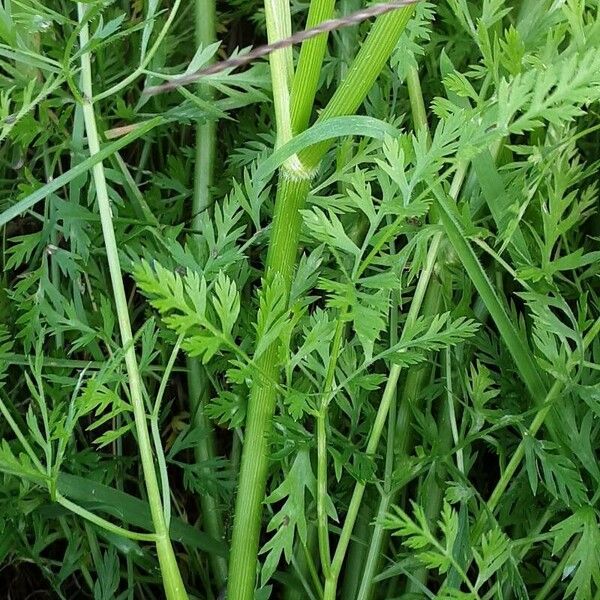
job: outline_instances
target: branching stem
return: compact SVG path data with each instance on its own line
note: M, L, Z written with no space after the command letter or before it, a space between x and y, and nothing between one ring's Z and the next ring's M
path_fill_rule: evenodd
M93 175L103 235L122 344L125 349L124 354L129 383L129 388L144 479L155 533L157 551L167 600L187 600L187 594L179 571L167 528L155 466L142 389L142 383L137 361L117 245L112 219L112 212L103 164L100 160L93 168ZM84 119L90 154L96 155L100 150L94 107L92 103L93 92L90 54L86 52L81 57L82 90ZM89 24L83 23L80 33L80 44L83 49L89 41ZM85 5L80 3L77 8L80 21L84 21Z
M277 386L270 381L277 381L279 374L278 358L280 354L278 342L274 342L259 358L258 366L269 378L257 380L250 392L245 436L236 503L230 561L228 588L228 600L251 600L254 592L259 538L268 467L267 436L271 429L277 396ZM288 297L296 262L301 224L300 211L303 207L310 188L308 173L315 169L330 145L330 141L306 149L297 159L300 170L285 164L280 173L270 242L265 269L266 284L276 276L282 277ZM363 101L388 59L413 11L413 7L407 7L379 18L373 26L346 78L321 114L319 120L354 113ZM276 65L271 61L274 90L283 88L289 69L284 60ZM291 122L286 122L285 114L294 114L283 106L277 118L278 125L282 123L283 130L278 132L279 143L291 130ZM275 103L276 111L282 104L276 98ZM275 29L276 23L268 24L268 28ZM304 44L301 53L306 51Z

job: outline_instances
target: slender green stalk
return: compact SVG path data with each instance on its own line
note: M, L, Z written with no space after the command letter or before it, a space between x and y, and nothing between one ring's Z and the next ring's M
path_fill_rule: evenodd
M160 434L159 421L163 397L173 368L183 340L183 335L180 334L173 348L165 369L164 374L159 385L150 419L151 432L154 444L160 476L163 502L166 525L169 529L171 518L170 493L167 470L166 459L162 448Z
M408 89L414 128L415 132L426 131L428 138L430 138L430 134L426 108L422 92L418 69L415 65L411 65L408 69L406 78L407 88Z
M323 587L313 557L318 555L318 550L317 529L315 523L307 523L306 543L301 540L296 541L296 549L288 570L293 576L298 578L302 585L302 589L296 586L286 586L283 591L285 600L306 600L307 597L313 599L323 597Z
M415 10L412 5L377 18L373 25L355 60L349 70L346 78L337 89L329 102L317 118L318 123L333 117L354 114L366 97L369 91L389 58L399 38ZM316 168L321 159L330 146L331 141L325 141L305 150L299 157L301 163L311 171Z
M26 452L32 464L40 473L40 477L43 478L45 474L45 468L39 460L36 454L24 435L23 435L22 430L16 422L11 413L2 399L0 399L0 412L4 418L5 418L11 429ZM22 427L26 427L24 423ZM8 396L6 401L9 401Z
M308 127L327 45L328 33L304 42L301 49L291 91L291 124L293 134L300 133ZM326 507L327 491L327 415L330 398L323 398L317 422L317 536L321 567L325 575L329 573L331 559L330 554L328 520ZM332 16L335 0L313 0L310 5L307 19L306 28L311 28ZM344 327L342 315L338 320L332 348L332 354L324 386L326 393L332 388Z
M355 56L359 46L358 33L358 28L345 28L337 32L338 45L335 53L339 61L338 74L338 86L345 79L350 65ZM347 138L340 143L336 158L337 170L341 171L351 160L353 155L353 138ZM368 219L363 215L359 213L355 217L349 236L355 242L362 239L364 229L367 225ZM345 15L350 14L360 9L362 4L361 0L339 0L338 7L340 14ZM348 186L343 180L337 182L338 193L345 194ZM354 573L349 573L348 577L353 577ZM357 552L350 552L353 557Z
M336 598L338 580L355 524L367 483L357 482L355 486L332 563L329 578L326 577L323 600L332 600ZM370 435L367 447L367 454L373 454L376 450L385 422L390 405L396 393L396 388L401 369L394 365L390 371L381 402L372 431Z
M360 578L360 583L357 595L357 600L365 600L371 597L374 592L374 586L373 579L375 576L382 558L380 554L376 554L377 550L382 548L387 537L387 533L385 529L379 525L388 514L396 496L393 492L384 490L381 495L374 520L374 526L372 530L367 554Z
M437 416L438 430L438 437L436 443L437 453L447 455L451 452L453 440L455 445L459 444L454 403L450 348L446 348L443 353L443 375L446 381L447 398ZM424 505L424 512L432 532L437 529L443 497L443 487L439 482L445 480L446 468L444 464L437 463L432 466L436 473L421 480L419 495L420 500ZM451 298L452 290L452 274L444 268L434 286L437 294L442 295L446 298ZM430 572L424 567L420 567L414 573L406 588L407 593L418 593L421 584L425 586ZM459 471L464 472L464 465L462 448L457 453L457 463Z
M285 143L292 138L292 123L290 113L291 108L290 101L290 88L293 77L293 70L292 49L288 47L271 53L269 57L275 109L277 139L276 147ZM291 35L291 20L290 5L287 0L265 0L264 4L265 8L268 42L272 43Z
M363 572L357 600L366 600L372 597L375 585L373 581L381 559L382 549L388 534L382 526L382 520L387 514L391 506L396 502L401 489L396 489L391 493L382 495L378 509L368 553ZM401 396L402 400L398 412L396 423L396 431L401 432L401 435L396 436L395 447L396 460L407 456L411 442L411 405L417 402L429 372L427 369L410 370L405 381ZM439 313L441 302L441 293L440 282L436 279L432 279L429 285L421 314L429 317ZM463 179L460 173L458 178Z
M331 560L329 538L328 517L326 507L326 500L328 496L327 489L327 435L326 431L327 423L327 408L323 402L317 422L317 522L319 551L322 569L325 577L329 576L331 564Z
M447 395L446 399L448 406L452 438L455 446L458 446L459 442L459 435L456 417L455 403L453 394L452 371L452 359L450 349L446 349L444 353L445 355L445 371ZM465 475L464 454L463 449L459 448L456 454L456 461L458 470Z
M128 76L108 89L103 91L93 98L94 102L110 97L114 95L134 81L139 77L144 74L146 68L150 63L152 59L161 46L177 14L181 0L175 0L175 1L164 24L151 47L141 59L138 67L131 72Z
M437 481L443 480L446 470L444 465L433 464L432 469L437 471L420 481L419 500L423 504L425 516L432 532L436 530L443 498L443 489ZM436 448L442 455L450 453L452 445L452 433L450 425L450 407L448 403L443 403L440 411L436 418L438 425L438 437L436 441ZM407 584L406 590L407 594L418 593L422 586L427 583L429 572L425 567L418 567Z
M212 203L212 189L216 148L216 122L211 120L196 125L196 141L194 171L194 189L192 201L192 230L197 232L201 230L203 212L209 209ZM197 464L206 464L216 456L214 433L212 425L205 412L205 406L209 396L208 381L205 370L197 358L187 358L187 378L189 399L193 425L201 430L203 434L194 448L194 457ZM216 40L216 11L215 0L195 0L196 45L205 47ZM215 539L224 539L223 521L221 509L214 495L209 492L205 492L200 495L200 504L204 529ZM218 588L223 588L227 579L227 559L212 553L209 558L215 580ZM210 86L198 85L198 93L205 99L212 100L214 95Z
M334 600L336 596L337 583L345 557L364 492L366 487L366 483L356 482L346 517L331 566L330 576L326 578L324 600ZM366 451L367 455L373 455L376 451L388 416L388 412L396 394L396 388L401 370L401 366L393 365L390 370L384 391L368 441ZM423 270L418 281L407 317L405 327L409 329L415 322L419 315L425 295L435 264L443 234L439 233L433 237Z
M362 505L358 518L355 535L358 540L353 543L348 551L347 566L345 570L344 584L342 590L345 597L350 596L355 597L357 588L360 595L365 583L363 572L371 568L368 564L369 559L373 561L373 573L380 557L372 558L368 552L369 548L363 541L371 534L372 526L362 532L360 530L361 524L365 523L367 515L371 516L372 512L367 502ZM393 474L396 450L396 431L398 416L397 395L392 400L388 416L388 427L387 432L385 466L383 484L381 488L378 512L375 516L375 522L379 522L387 514L393 494ZM400 295L396 290L392 297L392 307L390 315L390 346L396 345L398 341L398 332L399 310L401 299ZM390 246L392 253L396 251L394 242L391 242ZM384 530L380 529L382 536Z
M367 488L357 518L354 528L351 542L348 548L343 571L343 579L338 585L338 597L356 599L356 593L360 585L363 571L367 558L368 542L371 535L374 520L376 517L374 499L379 499L379 490ZM393 410L393 405L389 412L391 417ZM394 398L393 403L397 401Z
M525 454L525 441L523 440L517 447L497 484L494 489L487 502L487 509L492 513L498 505L500 500L519 466ZM563 382L556 380L543 402L542 408L538 411L530 426L525 434L534 437L544 423L553 406L554 401L555 401L564 387ZM480 519L478 526L474 528L474 535L481 534L482 520Z
M289 570L292 573L302 582L302 589L290 586L286 586L284 590L284 596L285 600L306 600L307 596L310 598L318 598L322 597L323 591L322 586L316 566L312 556L318 554L318 544L316 526L312 523L308 523L306 544L299 539L296 544L296 551L292 559ZM310 585L312 582L312 589Z
M60 285L60 270L58 261L54 259L50 251L48 260L50 267L50 277L53 285L58 289ZM43 155L44 170L46 182L52 181L53 175L50 165L50 155L46 148ZM48 216L51 221L55 221L56 209L51 199L47 200L46 209L49 214ZM63 332L59 330L55 332L54 336L56 341L56 346L59 350L62 348L64 340ZM55 247L58 243L58 233L57 228L53 227L50 238L51 244Z
M196 126L196 148L194 170L194 190L192 206L192 228L198 231L201 213L210 207L212 200L211 187L212 189L216 144L216 121L209 120ZM200 93L211 98L210 89L199 85ZM198 0L198 4L211 4L213 0Z
M308 531L306 544L302 544L304 557L309 572L315 588L319 596L323 596L323 589L311 551L314 544L315 546L315 541L318 543L316 539L314 526L310 525Z
M543 586L539 591L534 598L534 600L544 600L551 594L556 591L556 587L560 580L564 575L565 568L571 558L572 553L573 553L580 541L580 536L576 536L569 546L558 564L551 574L546 580Z
M381 557L382 548L387 535L382 525L382 520L397 497L399 490L382 494L377 513L378 517L375 524L364 569L360 588L357 596L358 600L367 600L372 597L374 590L373 580ZM400 441L396 443L396 451L401 457L407 454L410 441L411 418L409 405L418 398L424 381L425 371L416 371L409 374L406 380L403 393L403 399L398 416L397 430L403 432ZM430 140L428 121L421 89L419 74L417 68L413 66L409 70L407 76L407 83L415 131L426 131ZM429 299L425 303L425 314L432 315L438 313L442 295L442 285L438 279L434 279L430 284L427 294ZM467 166L463 163L455 174L449 192L451 198L456 199L459 193L466 174ZM437 261L440 244L431 260ZM432 220L437 221L437 214L433 213Z
M156 538L156 545L166 598L170 600L183 600L188 598L177 564L165 519L156 472L143 397L142 386L134 345L116 240L112 220L112 213L103 165L101 161L93 166L93 175L113 293L129 383L129 390L133 410L143 474ZM85 52L81 57L81 69L84 119L90 155L97 154L100 150L94 108L91 100L93 93L90 53ZM88 24L84 22L80 32L80 47L85 47L89 40L89 31ZM79 3L78 8L79 20L83 21L85 13L85 5Z
M267 376L255 381L250 392L245 439L241 464L229 566L228 600L251 600L254 590L262 509L267 477L268 459L267 435L270 431L276 402L279 371L277 361L279 346L275 342L259 357L257 368ZM329 141L308 149L295 159L285 164L281 171L275 206L271 237L265 270L265 280L268 284L276 275L282 277L288 296L296 261L301 223L300 210L304 204L310 188L310 177L330 145ZM413 12L413 8L409 7L379 18L374 25L348 75L320 116L320 120L355 112L372 86L388 59L401 33ZM271 64L274 94L279 90L283 97L286 91L283 86L289 71L284 60ZM276 121L282 124L283 131L278 131L278 142L291 132L291 123L285 123L286 109L281 98L276 98L275 108L282 111ZM267 21L283 11L275 12L271 7L267 14ZM380 436L385 420L381 424L375 423ZM273 29L278 25L274 23L269 26ZM285 28L279 23L279 31Z
M446 348L445 355L446 359L447 401L439 418L439 447L442 452L449 451L451 446L451 440L457 438L456 423L452 393L451 355L450 350ZM422 91L419 73L415 66L410 66L407 75L407 82L415 130L419 132L426 131L428 142L431 143L431 136ZM431 477L422 482L421 497L425 503L425 515L433 530L440 512L442 500L442 491L436 477ZM422 567L416 571L407 586L407 593L418 593L420 585L427 584L428 571ZM461 165L457 174L452 183L449 196L453 202L457 200L466 172L466 165ZM441 274L441 278L433 283L433 294L442 297L444 284L450 294L452 289L449 273L445 271ZM439 212L435 204L430 213L430 218L436 222L440 220ZM462 449L457 457L460 469L462 472Z
M384 487L384 492L381 496L373 526L366 560L361 576L361 581L356 600L367 600L373 596L376 585L373 581L375 577L382 559L382 550L389 533L382 524L392 505L396 503L402 488L391 489ZM415 405L420 397L421 391L430 372L429 368L411 369L407 374L400 396L401 400L396 418L394 446L395 464L408 457L411 440L412 421L411 406ZM438 314L441 302L441 296L438 282L434 278L430 283L422 306L421 315L432 316Z
M198 464L205 464L216 457L214 434L212 424L206 414L204 409L208 396L208 383L204 369L198 360L190 359L187 362L188 371L187 376L189 398L193 425L203 432L194 449L194 458ZM200 499L200 505L202 512L202 521L204 530L214 538L220 540L224 539L223 522L221 508L213 495L208 491L201 494ZM220 589L224 585L227 579L227 558L212 553L209 558L217 585Z
M327 489L327 430L328 408L333 396L330 391L333 387L337 363L341 348L346 320L346 309L344 309L339 316L333 340L330 359L324 384L324 388L327 395L323 398L320 408L320 413L317 419L317 520L319 549L322 569L325 577L329 576L331 561L330 552L328 518L326 506L328 494Z
M291 91L291 99L292 103L291 114L292 129L294 134L300 133L308 127L318 86L321 68L324 58L327 44L328 34L325 33L303 43ZM310 4L306 28L311 28L332 17L335 0L312 0Z
M525 442L523 439L516 449L486 504L487 512L492 514L498 505L504 493L525 455ZM565 382L556 380L542 402L541 406L525 434L534 437L542 426L554 406L556 400L565 387ZM600 319L598 319L583 338L583 350L585 351L594 340L600 332ZM482 535L485 524L485 512L481 514L473 529L473 535L476 538ZM578 363L579 357L572 357L567 366L567 371L571 371Z
M340 71L339 76L341 82L344 79L350 65L356 53L358 46L358 28L346 28L338 31L339 44L337 54L340 60ZM360 9L362 5L362 0L339 0L338 5L340 14L345 15L350 14Z
M70 511L76 514L107 531L132 540L151 542L157 542L157 538L156 534L142 533L133 532L116 525L97 515L69 500L57 492L56 495L56 501Z

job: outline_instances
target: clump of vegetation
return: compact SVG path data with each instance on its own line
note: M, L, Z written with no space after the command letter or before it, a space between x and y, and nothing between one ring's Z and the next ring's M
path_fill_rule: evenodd
M599 490L600 402L598 191L600 68L600 5L595 0L422 0L359 24L288 46L237 70L230 68L156 95L144 91L227 57L365 7L360 0L146 2L6 0L0 8L0 94L2 273L0 292L0 550L7 597L24 599L34 592L53 598L199 598L315 600L551 598L593 599L600 594Z

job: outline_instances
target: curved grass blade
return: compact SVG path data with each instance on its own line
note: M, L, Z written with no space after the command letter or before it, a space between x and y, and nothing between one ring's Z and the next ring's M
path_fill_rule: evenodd
M67 184L116 152L147 133L165 121L162 116L157 116L141 124L124 137L102 147L99 152L91 156L60 176L41 187L1 213L0 214L0 228L34 206L38 202Z
M401 133L396 127L379 119L371 117L357 115L359 116L346 116L334 117L315 124L305 131L297 135L274 151L267 159L258 166L255 175L256 182L262 189L267 183L269 177L291 157L318 143L340 137L353 136L368 137L383 140L387 134L397 138Z
M542 402L546 395L547 390L542 379L531 350L511 320L505 308L488 278L469 242L453 206L449 203L445 194L440 188L432 184L431 189L436 199L440 212L440 219L448 238L452 245L469 277L479 293L500 333L512 357L524 383L536 403Z

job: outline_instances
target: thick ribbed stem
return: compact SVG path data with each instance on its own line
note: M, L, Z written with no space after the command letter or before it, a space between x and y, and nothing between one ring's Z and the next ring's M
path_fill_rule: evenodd
M242 456L229 567L228 600L253 600L261 520L268 468L268 450L266 437L271 429L277 394L276 382L280 376L277 358L279 354L278 343L273 343L259 359L257 369L266 376L255 380L250 393L244 446ZM270 243L265 270L267 284L275 275L281 275L288 295L296 262L301 222L300 210L304 205L310 186L308 175L315 169L331 143L325 142L307 150L283 168L280 176ZM342 86L338 89L321 115L320 119L353 113L363 101L389 57L413 10L409 7L379 18L374 26ZM286 110L282 99L285 95L283 84L289 71L286 61L274 62L272 54L271 63L278 126L283 127L278 133L278 143L284 141L291 130L291 123L286 123ZM270 15L274 14L270 5L267 15L268 31ZM285 28L279 23L280 32ZM268 6L276 1L269 0Z
M262 504L265 492L269 456L267 438L271 430L277 395L276 381L279 375L278 356L280 347L275 342L258 359L257 370L263 374L259 382L252 387L250 395L235 512L235 516L229 566L228 600L252 600L254 593L258 547L262 516ZM298 215L308 193L310 182L306 180L293 180L281 175L278 190L271 239L266 268L266 280L270 281L275 274L282 276L288 295L296 260L301 221Z

